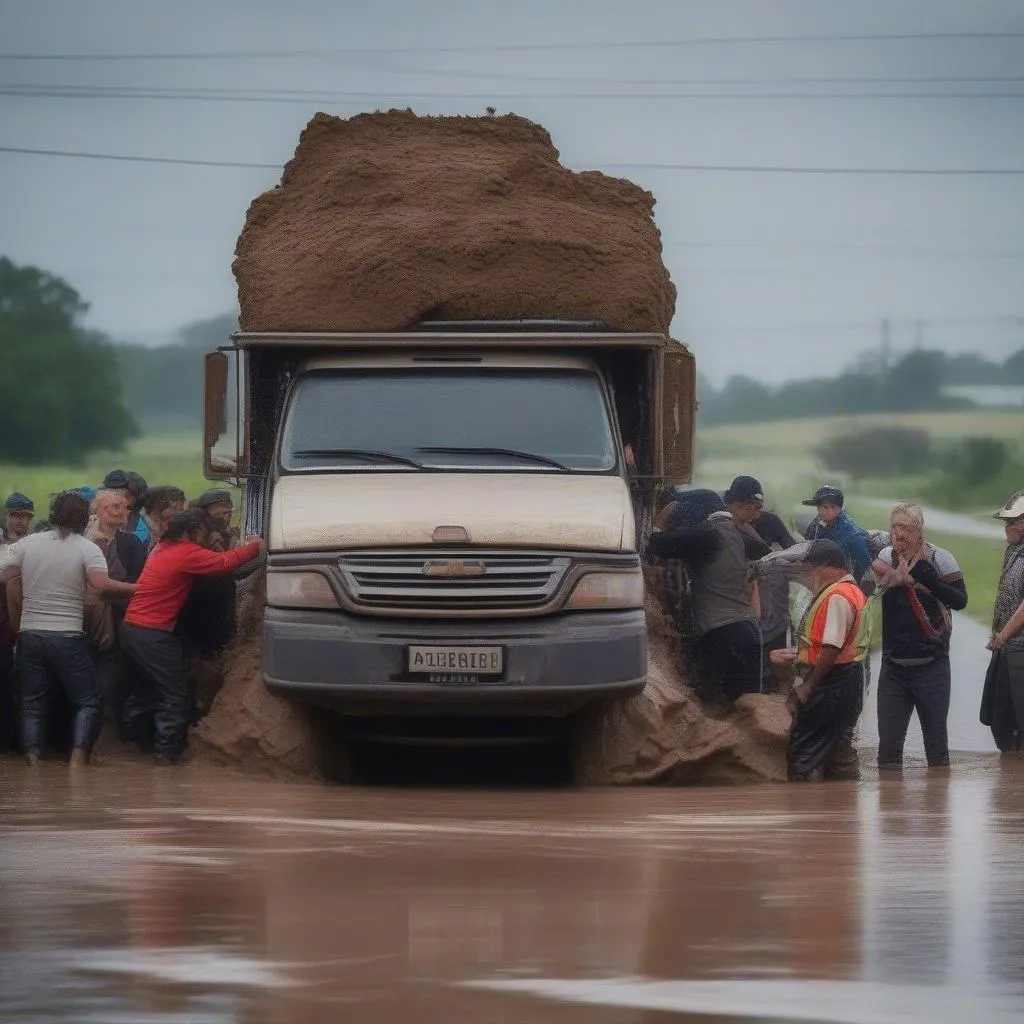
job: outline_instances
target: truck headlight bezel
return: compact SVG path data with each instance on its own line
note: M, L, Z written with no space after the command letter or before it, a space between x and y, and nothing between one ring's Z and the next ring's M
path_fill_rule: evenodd
M589 571L583 574L574 586L565 605L565 610L606 610L642 608L644 599L644 583L642 571L638 568L630 571Z
M329 608L336 609L340 606L335 590L326 574L317 570L275 570L267 572L266 583L266 603L268 607L293 608Z

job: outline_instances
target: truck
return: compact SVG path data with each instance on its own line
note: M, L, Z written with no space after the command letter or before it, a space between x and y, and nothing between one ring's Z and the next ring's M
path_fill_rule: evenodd
M261 644L263 678L270 691L397 734L422 735L424 722L474 719L502 724L565 718L596 701L635 694L646 682L647 648L641 554L659 488L691 479L696 401L694 359L686 346L661 334L616 332L599 323L568 321L436 321L398 332L239 332L205 360L204 465L206 477L242 487L245 532L265 537L267 553Z

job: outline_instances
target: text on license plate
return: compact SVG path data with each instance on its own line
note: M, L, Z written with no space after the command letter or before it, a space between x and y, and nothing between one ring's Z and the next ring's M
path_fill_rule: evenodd
M408 671L412 673L449 672L495 675L503 673L503 650L499 647L469 646L409 646L408 651Z

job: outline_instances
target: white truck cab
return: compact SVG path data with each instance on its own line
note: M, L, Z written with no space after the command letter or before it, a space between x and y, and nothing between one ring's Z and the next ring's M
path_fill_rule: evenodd
M614 334L584 324L441 324L405 333L371 335L237 334L231 347L207 357L206 462L208 476L246 480L246 526L266 537L268 550L262 653L265 682L271 691L354 715L567 715L595 699L638 692L647 677L644 590L638 543L647 528L657 486L690 478L694 414L694 363L686 347L661 336ZM230 360L235 360L239 428L235 451L225 463L213 450L225 428Z

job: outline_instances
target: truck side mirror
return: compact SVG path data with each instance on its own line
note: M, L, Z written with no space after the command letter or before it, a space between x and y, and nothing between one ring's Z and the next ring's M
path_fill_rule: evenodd
M215 352L205 355L204 376L203 461L205 478L212 480L237 480L244 472L244 467L240 464L237 424L234 438L228 438L229 426L229 388L231 369L229 358L224 352ZM217 450L219 443L223 440L227 441L227 450Z
M663 361L661 405L661 440L662 474L666 485L689 483L693 474L696 412L696 364L692 354L684 344L669 340L663 350Z

